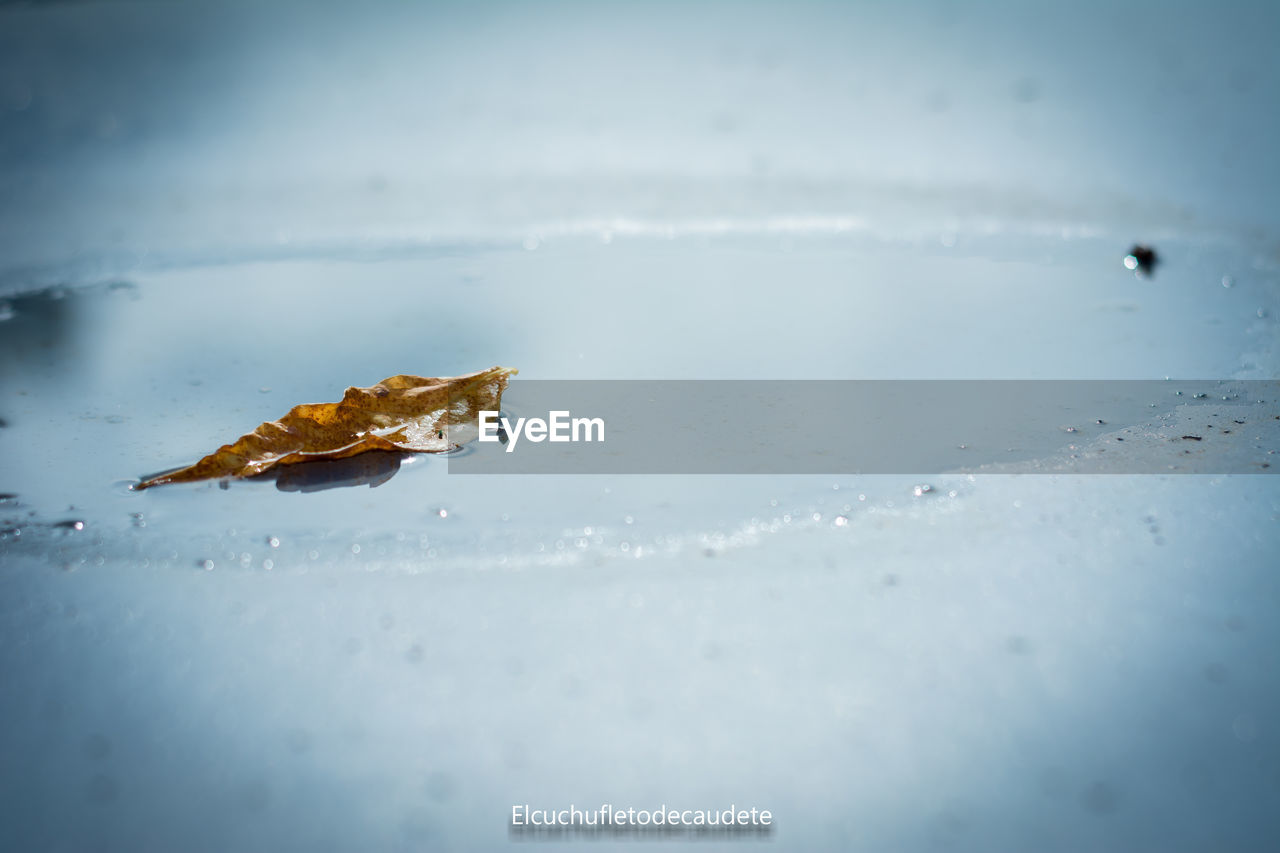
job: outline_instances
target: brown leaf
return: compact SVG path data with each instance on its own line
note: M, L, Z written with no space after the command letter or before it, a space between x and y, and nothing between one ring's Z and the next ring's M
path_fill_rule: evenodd
M517 372L514 368L495 367L481 372L450 378L426 378L408 375L396 375L368 388L348 387L341 402L297 405L278 421L268 422L190 466L148 478L135 487L139 490L162 484L228 477L245 477L260 474L276 466L322 459L341 459L371 450L442 452L462 445L475 436L479 410L498 410L509 377Z

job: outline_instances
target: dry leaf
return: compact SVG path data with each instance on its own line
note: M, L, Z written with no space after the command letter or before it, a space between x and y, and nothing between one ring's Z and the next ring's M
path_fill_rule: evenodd
M268 422L190 466L149 478L135 486L139 490L162 484L217 478L254 476L280 465L323 459L341 459L371 450L429 452L443 452L460 446L476 436L479 410L498 410L509 377L518 371L512 368L496 367L487 370L453 378L428 378L406 375L396 375L368 388L348 387L341 402L297 405L278 421Z

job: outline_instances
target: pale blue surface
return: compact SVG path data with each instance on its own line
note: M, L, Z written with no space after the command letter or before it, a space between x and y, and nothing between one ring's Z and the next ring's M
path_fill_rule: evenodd
M1269 847L1280 810L1276 481L1260 477L942 477L922 500L902 478L454 478L440 460L419 459L381 486L289 495L263 483L126 492L119 481L190 460L289 407L402 372L443 375L508 363L530 378L1275 378L1278 374L1278 14L1272 4L846 4L334 6L79 3L0 9L0 294L0 491L18 495L0 505L0 848L27 850L503 850L511 805L725 808L730 801L774 810L776 850L1249 850ZM1165 261L1152 280L1136 279L1119 261L1136 240L1154 241ZM1275 445L1272 404L1230 440Z

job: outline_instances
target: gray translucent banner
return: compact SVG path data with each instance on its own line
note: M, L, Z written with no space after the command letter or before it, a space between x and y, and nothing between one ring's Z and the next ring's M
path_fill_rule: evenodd
M502 414L476 426L478 437L449 459L450 474L928 474L963 471L1009 473L1274 473L1280 424L1280 381L1018 381L544 381L515 379L504 392Z

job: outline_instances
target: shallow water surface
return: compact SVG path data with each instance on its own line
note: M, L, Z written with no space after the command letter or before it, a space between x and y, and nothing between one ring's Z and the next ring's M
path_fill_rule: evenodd
M744 803L772 809L788 846L1131 848L1190 838L1197 847L1246 845L1269 812L1280 778L1265 726L1280 710L1273 660L1277 493L1270 478L1005 476L877 477L464 477L430 455L367 461L335 473L129 491L136 476L190 461L299 402L337 399L343 388L399 372L451 375L500 362L534 378L1258 377L1273 370L1274 272L1222 274L1243 264L1238 248L1167 241L1168 267L1148 281L1124 271L1115 239L977 238L953 246L818 235L777 245L730 235L711 239L632 237L604 243L581 237L433 252L380 262L324 257L160 269L10 298L3 342L4 603L7 743L7 799L27 816L7 832L24 849L90 836L118 846L399 848L504 845L510 805Z
M0 850L391 851L510 849L511 807L771 809L775 850L1217 851L1270 849L1280 829L1279 489L1273 476L1224 476L1280 451L1276 400L1213 400L1212 430L1196 405L1055 433L1017 477L990 453L965 470L910 476L459 476L442 457L375 457L248 482L129 490L138 477L191 462L299 403L328 401L399 372L443 377L508 364L527 380L903 379L1272 380L1279 378L1280 66L1273 58L1278 6L1259 2L898 3L146 3L0 4ZM626 837L616 841L743 851L755 840ZM1117 456L1146 471L1194 456L1200 475L1108 475ZM1161 262L1144 278L1123 265L1134 244L1153 244Z

